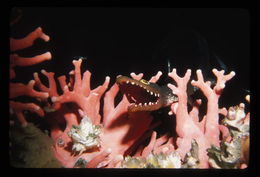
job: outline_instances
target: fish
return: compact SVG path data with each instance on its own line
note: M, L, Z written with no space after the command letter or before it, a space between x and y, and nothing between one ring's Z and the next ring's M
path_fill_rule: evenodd
M154 111L164 107L170 106L173 102L178 102L178 99L177 95L173 94L171 89L166 86L160 86L154 83L152 83L143 79L139 80L137 80L130 78L126 76L119 75L116 79L116 82L119 87L121 92L126 95L127 98L130 103L128 107L128 111L130 112L145 111Z

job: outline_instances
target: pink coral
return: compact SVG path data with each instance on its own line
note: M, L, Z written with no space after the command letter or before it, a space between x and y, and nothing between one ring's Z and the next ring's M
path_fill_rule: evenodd
M86 168L107 167L120 167L121 163L125 156L130 155L137 157L147 158L152 153L157 155L162 152L167 155L176 150L183 161L187 154L191 149L192 141L195 140L198 145L199 168L209 168L209 158L206 151L212 146L220 146L220 131L222 134L222 140L224 139L228 142L232 141L228 128L224 125L219 124L219 114L227 116L229 112L224 108L220 109L218 103L219 99L227 81L234 77L235 73L231 72L225 76L224 71L212 70L217 79L216 85L212 88L210 82L204 80L201 70L197 70L197 81L192 80L191 84L199 88L207 99L207 113L200 122L199 117L199 107L202 101L197 99L190 112L188 112L187 101L187 85L190 79L191 73L189 69L183 77L179 77L174 68L169 75L177 84L177 86L170 84L168 86L174 94L178 96L178 102L171 105L171 110L168 115L176 114L176 129L177 137L173 137L168 133L161 135L153 129L160 124L160 122L152 123L153 117L149 112L128 112L129 102L125 95L117 106L114 101L119 91L119 87L116 83L107 91L110 79L107 75L103 84L92 90L90 84L91 73L87 70L82 74L81 69L82 59L72 61L76 70L71 71L68 83L65 76L58 77L59 85L62 90L62 94L58 93L57 85L54 76L54 72L41 71L48 79L49 83L48 87L42 83L37 73L34 73L34 79L27 84L10 82L10 113L16 116L23 126L27 125L26 119L23 113L24 109L36 113L41 117L45 116L49 122L51 131L51 137L55 142L53 150L57 159L66 167L73 167L79 159L84 159L87 163ZM50 38L39 27L23 39L16 39L10 38L10 49L12 53L10 56L10 80L15 78L15 74L14 67L19 66L21 67L34 65L51 59L52 55L48 52L29 58L22 57L14 52L32 46L36 39L40 38L47 42ZM79 126L85 116L89 118L94 127L100 127L101 132L98 136L100 139L100 144L89 149L85 148L83 153L74 152L73 145L73 139L69 134L73 126ZM247 167L249 152L249 137L242 142L242 152L241 156L244 160L242 161L241 168ZM27 96L35 98L46 104L45 107L41 107L34 103L23 103L14 99L20 96ZM162 74L162 72L158 72L149 82L157 82ZM143 73L138 74L130 73L131 77L137 80L142 79ZM104 95L103 115L100 115L100 101ZM243 119L243 124L249 125L250 112ZM145 140L151 138L147 145L144 144ZM240 108L244 108L244 104L240 104ZM250 102L249 95L245 98ZM47 100L51 97L51 103ZM39 90L34 89L35 85ZM65 103L75 103L69 105ZM61 126L65 123L65 128Z
M65 75L58 78L60 85L63 90L63 94L58 95L57 91L57 87L52 73L49 73L43 70L42 73L49 78L49 88L43 85L40 80L37 73L34 74L36 84L40 90L48 92L54 104L61 104L71 102L76 103L79 107L79 114L75 113L64 113L67 108L59 105L53 106L55 110L52 114L57 116L51 116L57 119L62 119L62 116L58 116L59 115L63 114L66 122L66 127L64 131L59 127L59 125L52 122L52 128L51 135L56 143L54 150L57 158L61 161L64 166L68 167L72 167L80 157L88 161L87 167L105 166L110 167L118 166L126 152L129 154L140 144L134 144L146 131L154 127L156 125L151 125L152 117L149 112L133 113L128 113L127 110L129 103L125 95L117 106L114 105L114 100L119 90L118 85L115 83L105 95L104 100L103 117L99 114L100 104L100 99L106 90L108 86L110 78L106 77L104 84L92 90L90 88L90 79L91 73L88 71L84 72L82 79L80 67L82 61L81 59L77 61L73 61L75 68L71 73L75 76L67 85ZM89 117L94 125L102 125L100 137L101 141L101 148L88 150L84 154L73 155L71 147L71 140L67 133L71 129L72 125L79 125L81 118L85 116ZM156 82L162 73L158 71L158 74L150 79L151 82ZM136 79L140 80L143 74L136 75L132 72L131 76ZM62 146L60 145L60 141L63 141Z
M48 78L49 84L47 88L41 81L37 73L34 74L34 80L30 81L27 86L21 83L10 83L10 99L23 95L39 98L48 105L43 109L34 103L21 103L10 100L10 108L25 127L27 123L22 113L23 110L29 110L35 112L40 116L44 116L44 109L48 116L51 128L51 137L56 142L53 148L57 159L66 167L73 167L78 159L83 158L87 163L86 167L90 168L103 166L108 167L119 167L124 156L131 154L137 149L134 156L146 158L151 153L158 154L161 152L168 154L175 150L175 139L168 134L158 137L157 133L152 129L159 124L151 124L153 118L149 112L139 112L133 113L126 111L129 104L125 94L119 104L115 106L114 100L120 88L115 84L105 93L109 84L110 78L106 77L105 82L100 86L91 91L90 82L91 73L87 70L81 77L81 67L82 60L72 61L76 69L70 72L70 80L66 84L66 76L62 76L58 77L59 84L62 89L63 93L59 95L53 72L40 71ZM210 86L210 82L205 82L200 70L197 71L198 81L191 81L192 85L197 87L201 90L208 100L207 106L208 108L207 113L200 122L198 115L201 100L196 101L191 111L188 113L187 104L187 85L190 79L191 71L188 70L183 78L179 77L175 69L168 75L177 82L177 86L168 83L168 86L179 99L178 103L172 103L169 115L176 114L177 150L182 159L191 148L191 142L194 138L199 145L199 152L200 168L209 168L207 150L212 144L219 147L219 135L221 130L223 137L229 135L227 127L219 124L219 113L226 115L228 110L218 108L218 101L226 82L236 74L233 72L225 76L223 71L212 70L217 78L217 82L213 89ZM78 126L83 116L89 117L93 125L102 125L100 137L101 143L100 147L85 151L83 154L76 154L72 152L72 140L68 134L72 126ZM10 77L15 78L14 66L23 66L32 65L50 59L51 55L48 51L47 53L27 59L20 57L16 54L10 55ZM39 37L48 42L49 37L42 32L41 28L37 28L36 30L21 41L12 39L10 40L11 50L17 50L32 45L34 40ZM104 100L103 115L99 115L100 109L100 98L105 94ZM155 83L163 73L158 72L156 76L152 77L149 81ZM132 78L139 80L143 77L142 73L138 75L131 73ZM142 142L151 136L150 142L146 147L142 145ZM78 108L74 105L70 107L65 104L70 102L76 103ZM67 124L65 129L60 128L62 123ZM51 98L53 103L49 103L47 98ZM40 91L35 91L34 86L38 87Z
M208 158L206 149L212 144L219 146L219 111L218 100L225 85L226 81L230 80L236 73L232 72L228 75L224 75L224 71L218 71L215 69L212 70L217 78L217 82L213 89L210 86L210 82L208 81L205 82L202 75L201 70L197 70L198 81L191 81L191 85L198 87L208 99L207 108L207 114L203 118L203 120L199 122L198 113L198 105L195 104L191 112L188 114L187 101L187 84L190 78L191 70L188 70L183 78L179 77L176 72L176 69L173 69L169 76L176 81L177 87L171 84L168 84L168 87L172 89L173 93L177 95L179 99L179 102L171 106L171 111L176 114L176 131L178 135L177 141L178 151L182 159L184 159L186 153L190 150L191 146L191 140L195 139L199 145L199 150L200 168L209 168Z
M33 103L24 103L12 100L12 99L16 98L20 96L28 96L43 99L45 99L49 97L48 93L44 92L39 92L34 89L35 81L31 80L26 86L22 83L16 83L10 82L10 101L9 105L11 114L15 114L23 126L27 126L27 122L22 111L27 110L37 113L38 115L42 117L44 116L44 112L41 107ZM10 54L10 74L9 72L10 79L14 79L16 75L15 76L14 66L19 66L21 67L34 65L42 62L46 60L51 60L51 52L46 52L46 53L32 57L28 58L22 57L15 53ZM41 26L32 32L24 38L18 39L10 38L10 51L13 52L32 46L34 41L38 38L40 38L47 42L49 40L49 36L42 32Z
M134 156L136 157L140 156L144 158L147 158L148 155L152 153L154 154L158 154L162 152L166 154L167 155L174 151L174 141L173 137L169 137L169 135L167 134L165 134L158 138L156 137L158 136L156 132L154 131L153 131L151 136L150 141L146 147L144 147L140 146L138 150Z

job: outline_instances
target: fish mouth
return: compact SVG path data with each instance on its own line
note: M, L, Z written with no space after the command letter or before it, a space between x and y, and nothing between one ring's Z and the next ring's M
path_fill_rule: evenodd
M162 107L161 99L161 95L160 91L159 86L153 83L149 83L148 81L143 80L143 79L139 81L125 76L119 76L118 75L117 80L116 82L118 85L122 93L125 94L130 104L128 107L128 111L132 112L141 111L152 111L157 110Z

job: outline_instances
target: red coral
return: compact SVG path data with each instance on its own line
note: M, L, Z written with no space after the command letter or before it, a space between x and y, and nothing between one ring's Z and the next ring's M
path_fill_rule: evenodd
M37 114L42 117L46 116L50 124L51 136L55 143L53 150L57 159L66 167L73 167L80 158L86 160L86 168L105 167L119 167L124 156L134 154L135 157L140 157L145 158L151 153L158 154L161 152L168 154L176 150L183 160L191 148L192 140L195 139L199 147L198 153L200 162L200 168L209 168L207 150L212 145L219 146L220 140L220 131L222 134L222 138L229 142L231 138L228 128L223 125L219 125L219 114L227 115L228 111L225 108L219 109L218 101L226 82L235 75L234 71L224 76L224 71L212 70L217 79L216 85L211 89L210 82L204 80L201 70L197 70L197 81L191 81L191 84L199 88L207 98L207 113L200 122L199 119L199 107L202 101L197 99L190 112L188 112L187 101L187 85L190 79L191 74L191 70L187 70L185 76L181 78L177 74L175 69L168 75L177 82L177 86L167 84L173 93L178 96L179 102L171 104L171 110L168 115L176 114L176 129L177 137L171 137L169 133L159 136L157 132L153 130L161 122L152 123L153 116L148 112L128 112L127 108L130 104L125 95L123 97L119 104L115 105L114 101L119 91L119 87L116 83L106 92L110 81L110 77L106 77L103 85L91 90L90 83L91 73L87 70L81 75L81 68L82 60L73 61L75 69L69 73L69 83L66 82L66 76L62 76L58 77L59 84L62 90L62 94L58 93L57 85L54 76L54 72L47 72L41 69L41 73L47 77L49 82L49 87L45 86L41 81L37 73L34 73L34 79L27 84L10 82L10 113L16 116L23 126L28 125L23 113L24 110L28 110ZM16 75L14 69L17 66L23 67L37 64L52 58L51 53L47 52L33 57L28 58L19 56L16 51L30 47L38 37L46 42L50 40L49 36L42 32L41 26L22 39L16 39L10 38L10 80L14 79ZM82 154L75 153L72 149L72 139L68 134L73 125L78 126L81 120L85 116L92 120L93 125L101 125L100 142L100 147L88 149ZM242 142L242 152L241 156L244 160L240 168L247 168L249 152L249 138ZM46 107L42 108L34 103L25 103L15 100L20 96L27 96L35 98L45 103ZM159 72L149 80L154 83L160 78L163 72ZM103 115L100 115L100 100L105 93L104 100ZM243 124L249 124L250 118L250 112L243 119ZM138 75L131 73L132 78L140 80L143 76L142 72ZM143 142L150 137L150 141L146 147ZM76 104L68 106L66 103L70 103L72 102ZM40 91L33 89L36 85ZM245 99L250 102L249 95ZM51 104L47 98L51 98L52 102ZM243 103L239 106L244 108ZM65 128L61 126L65 123Z
M63 93L59 95L53 72L40 71L48 78L49 83L49 87L45 86L38 77L38 73L34 73L34 79L26 85L19 83L10 83L10 99L23 95L39 98L46 103L49 108L44 110L48 113L47 117L51 117L50 121L51 129L51 136L56 143L53 149L57 158L65 167L73 167L78 159L83 158L87 163L87 167L91 168L104 166L109 167L119 167L124 155L132 154L136 148L137 150L134 156L146 157L152 152L157 155L161 152L168 154L174 150L174 138L166 134L156 139L157 133L152 130L158 123L151 125L152 117L149 112L137 112L131 113L126 110L129 104L125 94L118 105L114 106L114 100L119 90L118 84L114 84L105 94L104 101L103 116L99 115L100 107L100 99L107 89L109 84L110 78L106 77L105 82L100 86L91 91L90 82L91 73L87 70L81 78L81 67L82 59L73 62L75 69L70 74L69 82L66 84L66 77L62 76L58 77L59 85L61 86ZM204 94L208 100L208 108L207 113L200 122L199 119L199 107L202 100L197 100L189 114L187 107L187 86L192 71L188 70L183 78L179 77L175 69L168 75L177 82L177 87L169 83L168 86L179 99L178 103L172 103L169 115L176 114L176 131L178 136L176 143L178 147L177 151L183 159L191 147L191 142L194 138L199 145L200 168L208 168L208 158L206 149L212 144L219 146L219 133L222 132L223 137L229 135L228 130L225 126L219 125L219 113L226 115L227 111L225 108L219 110L218 101L226 82L236 74L233 72L225 76L223 71L212 70L217 78L216 86L212 89L209 82L204 82L202 74L200 70L197 71L198 80L190 82L192 85L198 87ZM82 154L76 155L72 151L72 139L67 135L73 125L79 125L81 118L85 116L89 117L94 125L102 125L100 137L101 141L101 147L95 149L89 150ZM15 77L14 66L27 66L35 64L51 58L50 52L30 58L26 58L20 57L16 54L10 55L10 75L11 79ZM22 113L23 110L29 110L35 112L40 116L44 116L44 112L42 108L33 103L22 103L11 100L10 105L11 111L16 114L18 119L26 126L27 122ZM22 49L31 45L35 39L39 37L48 42L49 37L42 32L41 27L37 29L21 41L10 39L11 51ZM74 105L71 110L65 103L73 102L80 107L79 112L75 111ZM156 76L152 77L149 81L155 83L163 73L158 72ZM143 141L151 136L149 144L145 147L141 145ZM136 75L132 72L131 75L134 79L140 80L143 74ZM60 125L65 122L67 127L63 130ZM48 103L47 98L51 98L53 104ZM35 84L40 90L39 92L34 89Z
M133 153L136 148L137 150L134 156L141 156L145 158L152 152L155 154L162 152L168 154L174 151L174 138L166 134L156 139L157 133L151 130L158 125L151 125L152 117L148 112L141 112L131 113L126 111L129 103L125 95L117 106L114 105L114 100L119 90L118 84L114 84L106 93L104 99L103 118L99 113L101 96L104 94L108 86L110 78L108 76L103 85L91 90L90 87L90 79L91 73L88 71L84 72L82 79L80 67L83 60L73 61L75 68L70 74L70 81L66 84L66 77L61 75L58 79L63 92L61 95L58 94L53 72L48 73L44 70L40 71L49 79L49 88L42 84L37 73L34 74L36 86L42 91L47 93L54 103L51 107L55 112L50 113L51 117L55 117L56 122L51 121L51 135L56 143L53 149L57 158L65 167L73 167L78 159L83 158L87 163L87 167L91 168L104 166L109 167L118 167L124 156ZM229 80L234 76L234 71L227 75L214 69L213 72L217 78L217 85L211 90L209 82L204 82L203 77L200 70L197 71L198 81L191 81L192 85L197 86L204 93L208 100L208 112L200 122L198 116L201 100L197 100L192 109L188 114L187 107L187 85L192 71L188 70L183 78L179 77L174 69L169 75L177 82L177 87L171 84L167 84L179 98L179 102L172 104L170 114L176 114L176 131L178 136L176 143L178 147L177 151L183 160L188 151L191 149L191 142L193 138L199 143L199 156L201 168L208 168L208 158L206 149L212 144L219 145L219 131L226 135L228 131L224 126L219 126L218 120L219 118L218 113L226 114L226 109L218 109L218 100L224 87L225 82ZM101 147L86 151L82 154L78 155L72 152L72 141L68 134L73 124L78 126L83 115L89 117L94 125L102 125L100 137L101 141ZM71 110L62 103L75 102L79 107L79 114ZM145 148L141 143L151 135L150 143ZM157 75L151 78L150 82L156 82L162 74L159 71ZM64 131L59 125L62 119L65 119L66 127ZM136 75L131 73L132 78L139 80L142 78L143 74Z
M40 116L42 117L44 116L44 112L41 107L40 107L34 103L24 103L12 100L12 99L16 98L20 96L27 96L34 97L42 99L45 99L49 97L48 93L44 92L39 92L34 89L35 81L31 80L28 84L29 85L25 85L21 83L14 83L10 82L10 104L9 102L10 110L11 114L15 114L18 119L22 124L23 126L27 126L27 122L23 114L23 110L28 110L36 113ZM11 54L10 55L10 79L14 79L15 78L15 74L14 67L17 66L23 66L21 67L34 65L42 62L46 60L50 60L51 58L51 54L50 52L46 52L46 53L32 57L28 58L22 57L16 54L17 53ZM24 38L20 39L16 39L10 38L10 51L13 52L32 46L34 41L38 38L42 38L45 42L49 41L49 36L42 32L41 26L37 28L37 29Z
M64 131L60 128L58 124L52 122L52 127L51 136L56 142L54 150L57 158L61 161L64 166L68 167L72 167L80 157L88 162L86 167L92 167L103 166L112 167L120 165L120 162L125 154L131 154L134 149L138 146L135 142L142 137L146 131L157 125L151 125L152 117L149 112L133 113L128 113L127 108L129 103L125 95L117 106L114 105L114 100L119 90L117 84L114 84L105 95L102 121L99 113L100 105L100 99L106 90L108 86L110 78L108 76L103 85L91 90L90 87L90 79L91 73L88 71L84 72L82 80L80 66L83 60L73 61L75 69L71 74L75 77L70 77L70 81L67 85L65 75L58 78L64 94L58 95L55 81L52 73L49 73L43 70L42 73L49 78L49 88L43 85L40 80L37 73L34 74L36 84L40 90L48 92L54 104L61 104L71 102L75 103L81 108L79 109L80 117L75 113L64 113L67 108L60 105L52 106L56 110L51 117L56 117L56 119L62 119L63 114L66 122L66 127ZM83 116L86 116L90 118L94 125L102 125L102 131L100 135L101 143L101 148L89 150L79 156L72 153L71 145L72 141L68 135L68 132L73 125L78 125ZM158 71L158 74L151 78L150 82L155 82L158 80L162 73ZM142 77L142 73L138 75L131 73L132 78L140 80Z
M143 147L141 146L136 153L135 156L140 156L144 158L146 158L150 153L157 154L161 153L162 152L168 155L169 154L173 151L174 151L174 141L173 137L169 137L169 135L167 134L165 134L159 138L156 139L157 135L158 134L154 131L153 131L151 136L149 144L145 147Z
M178 135L177 141L178 151L182 159L184 159L186 153L190 150L191 146L191 140L194 139L196 140L199 146L199 150L200 168L209 168L208 158L206 149L212 144L219 146L219 113L218 100L225 85L226 81L230 80L235 74L234 71L227 75L224 75L224 71L218 71L213 68L213 72L217 78L217 82L215 87L211 89L209 81L204 82L201 70L197 70L197 74L198 80L190 82L192 85L197 87L201 90L208 100L207 105L207 114L203 118L203 120L199 122L198 115L198 106L200 103L199 99L190 113L188 113L187 102L187 84L190 78L191 70L188 70L183 78L179 77L176 72L176 68L168 75L177 82L177 87L171 84L168 84L168 87L172 89L173 93L177 95L179 99L179 102L172 105L171 108L172 113L176 113L176 131Z
M103 94L106 90L108 86L110 78L106 76L106 79L103 85L98 87L94 90L90 90L90 83L89 85L91 73L88 71L85 72L82 79L81 78L81 74L80 67L82 60L75 61L74 59L73 63L75 67L75 81L74 86L72 91L69 91L69 87L70 86L66 85L62 88L64 93L60 96L56 97L52 97L52 101L55 102L63 103L68 102L74 102L78 104L81 108L86 116L87 115L88 115L94 124L100 124L100 122L101 116L99 115L100 103L100 99Z

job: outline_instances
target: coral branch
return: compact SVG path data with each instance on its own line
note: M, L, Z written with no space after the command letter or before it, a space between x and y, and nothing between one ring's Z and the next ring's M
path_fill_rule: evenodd
M157 139L155 145L154 144L154 149L158 148L160 146L168 140L168 138L169 134L168 133L164 135Z
M26 85L25 85L21 83L10 83L10 98L13 98L24 95L34 97L46 99L44 98L48 98L49 94L46 92L39 92L33 89L34 85L35 85L35 81L33 80L32 80Z
M176 81L177 85L177 87L171 84L168 84L168 88L172 89L173 93L177 95L179 99L178 106L176 112L176 131L179 137L177 139L177 144L178 148L177 150L183 160L184 158L186 153L190 150L191 146L191 143L192 139L196 139L199 143L201 147L199 148L200 150L200 159L205 162L204 158L207 158L205 151L206 148L209 147L209 143L207 146L207 141L204 136L200 129L194 122L192 118L188 113L187 106L187 96L186 92L187 88L187 84L190 78L191 72L192 71L188 70L183 78L180 78L177 74L175 69L170 73L168 75ZM208 166L207 161L206 163L202 164L201 163L202 167L207 168ZM173 107L174 106L171 106L172 112L174 112Z
M18 66L29 66L37 64L42 62L46 60L51 60L51 56L52 57L50 52L48 52L32 57L20 57L19 55L15 54L10 55L10 59L11 67Z
M211 143L217 146L219 143L219 125L218 120L219 122L219 118L218 114L219 114L218 100L221 94L221 93L225 86L225 83L232 78L235 74L235 72L231 72L227 75L224 75L224 71L217 71L215 68L211 71L214 73L217 78L217 82L214 88L212 89L211 90L210 83L211 82L204 82L204 81L201 70L197 70L197 74L198 80L196 81L191 81L191 85L198 87L204 94L207 98L208 100L208 104L207 106L208 108L206 116L205 129L205 135L209 140Z
M21 83L10 83L10 99L15 98L21 96L27 96L39 98L44 99L48 98L49 94L45 92L39 92L35 90L34 90L33 86L34 88L35 81L31 80L28 84L29 85L25 85ZM23 114L24 109L25 110L28 110L36 113L40 116L42 117L44 116L44 112L40 107L33 103L23 103L15 101L10 101L10 105L9 105L13 113L15 113L18 119L22 124L23 126L27 126L27 122Z
M187 84L190 78L191 72L191 70L187 70L187 71L184 77L182 78L179 77L176 72L176 69L173 69L171 73L167 74L176 81L177 85L177 87L171 84L168 84L168 86L171 90L172 88L173 93L177 95L179 100L178 105L176 112L176 123L177 123L176 127L176 131L181 138L184 137L186 132L189 132L191 127L184 126L186 125L190 125L186 122L190 120L189 119L187 104L187 96L186 92L187 88ZM171 107L173 112L173 104Z
M33 76L34 76L35 84L40 90L48 93L50 98L52 97L59 96L58 94L57 87L54 77L54 73L52 72L46 72L45 70L41 70L41 73L47 77L48 78L49 86L50 87L46 87L41 81L38 75L39 74L35 72ZM61 105L59 102L55 102L52 106L48 104L49 108L51 108L55 110L59 109ZM65 81L66 77L65 79L64 77L64 83Z
M10 101L9 105L12 111L11 112L15 113L18 119L22 124L22 126L26 127L28 123L25 118L23 114L24 109L25 110L29 110L29 111L37 113L39 116L43 117L44 115L44 113L42 109L37 105L33 103L23 103L12 101Z
M126 97L124 96L121 102L115 107L114 103L114 99L116 96L119 90L119 88L117 84L114 84L109 91L105 94L104 101L106 103L111 103L109 104L104 104L103 113L104 117L103 118L103 123L104 127L108 127L114 120L115 119L125 112L127 111L128 101Z
M157 74L150 79L149 82L156 83L159 79L162 74L162 72L160 71L158 71Z
M46 42L50 40L50 37L44 33L43 34L42 29L43 28L39 27L36 29L25 37L26 38L20 39L18 39L10 38L10 50L13 51L14 51L26 48L32 46L34 41L38 38L40 38L44 40Z
M232 70L229 74L225 75L224 74L224 70L219 71L215 69L212 70L212 71L217 78L217 82L215 87L213 88L216 94L220 95L222 91L225 87L225 83L231 79L235 76L235 72L233 71Z
M156 147L154 147L153 152L154 154L158 154L162 152L166 154L170 154L171 152L175 150L173 144L173 137L170 137L167 142L167 143L164 144ZM157 143L160 139L157 139L156 142Z
M49 82L49 87L48 89L45 85L44 86L41 82L38 76L38 73L34 73L34 79L36 83L36 86L41 90L45 92L48 92L49 93L49 97L58 96L57 88L56 83L54 77L54 73L52 72L46 72L45 70L41 70L41 73L47 77Z
M111 155L112 150L110 148L106 150L105 150L100 153L89 162L88 163L86 166L86 168L96 168L100 162L101 163L110 153Z
M156 141L156 137L157 133L154 131L153 131L150 141L148 145L148 146L145 147L142 153L142 157L146 158L152 151L154 147Z
M121 161L124 159L122 155L117 155L119 156L115 156L115 158L111 160L112 161L108 164L107 168L120 168L121 164Z
M90 92L89 94L86 94L84 89L87 89L87 92L90 88L88 84L90 83L88 82L82 82L84 81L88 81L90 77L90 74L87 70L84 74L84 77L82 81L81 76L80 66L82 62L81 58L80 60L76 61L74 59L73 63L75 67L75 81L74 86L72 91L69 91L68 86L69 88L68 84L63 87L63 94L59 96L55 96L51 98L54 103L56 102L63 103L69 102L73 102L77 103L87 116L91 119L94 124L99 124L101 116L99 114L99 109L100 103L99 101L103 93L104 93L108 86L110 79L111 78L107 77L103 85L98 87ZM94 109L89 109L91 107Z

